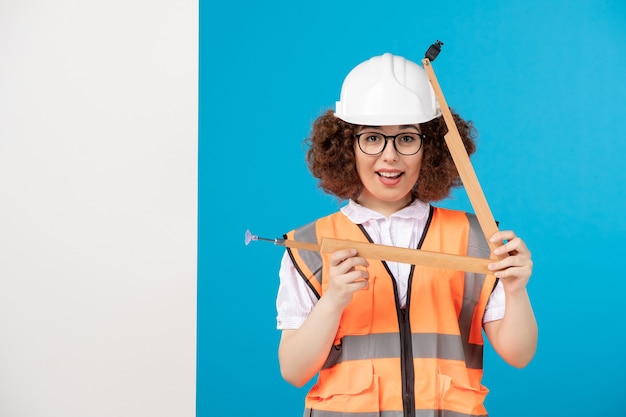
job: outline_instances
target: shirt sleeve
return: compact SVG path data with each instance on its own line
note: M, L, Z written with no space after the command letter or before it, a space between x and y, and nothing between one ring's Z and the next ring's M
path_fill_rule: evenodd
M281 330L294 329L298 329L306 319L317 302L317 297L296 269L286 250L281 261L279 273L280 283L276 300L277 316L277 329Z
M485 313L483 317L483 323L499 320L504 317L505 309L505 296L501 280L498 280L496 286L491 294L486 307Z

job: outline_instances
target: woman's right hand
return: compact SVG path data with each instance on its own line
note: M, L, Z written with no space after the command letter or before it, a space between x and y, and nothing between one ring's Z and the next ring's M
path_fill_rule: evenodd
M331 254L329 264L329 286L302 325L297 329L283 330L279 350L279 358L281 370L284 379L297 387L301 387L311 379L321 369L328 357L328 353L334 343L343 311L351 302L354 292L367 288L369 284L368 263L364 258L357 256L357 251L353 249L335 251Z
M329 286L325 295L336 307L342 310L350 303L355 292L369 287L369 274L366 269L369 265L365 259L357 256L357 250L353 249L345 249L333 252L330 257L329 278Z

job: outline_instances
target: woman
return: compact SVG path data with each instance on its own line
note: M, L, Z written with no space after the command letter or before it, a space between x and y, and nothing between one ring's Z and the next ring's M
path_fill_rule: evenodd
M483 329L495 351L512 366L525 367L536 351L537 327L526 287L532 271L531 255L523 241L510 230L495 233L490 240L499 243L492 255L510 254L488 266L493 276L365 259L349 248L329 254L287 248L280 270L281 282L277 298L278 328L282 330L279 355L282 377L298 387L320 374L305 400L305 416L392 416L487 416L483 402L488 391L482 384ZM443 138L447 128L423 68L399 56L384 54L359 64L345 78L336 111L323 114L314 123L307 154L308 166L325 191L349 202L339 211L286 234L287 238L319 243L322 236L488 258L490 251L474 215L435 207L430 203L446 198L453 187L460 185L460 179ZM475 151L472 124L453 114L469 155Z

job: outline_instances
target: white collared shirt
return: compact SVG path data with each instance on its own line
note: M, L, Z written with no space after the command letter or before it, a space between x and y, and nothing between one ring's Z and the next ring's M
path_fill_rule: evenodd
M385 245L410 248L415 248L421 239L428 217L430 206L426 203L416 200L408 206L394 213L388 217L360 205L353 200L349 200L348 204L341 208L341 212L349 218L353 223L362 225L374 242ZM280 281L276 303L277 309L277 328L281 330L299 328L309 315L318 300L313 292L298 273L286 251L283 256L279 273ZM498 320L504 317L505 304L504 293L501 282L499 281L489 299L482 322ZM391 262L386 262L397 284L401 305L404 306L406 302L408 281L411 265L403 263Z

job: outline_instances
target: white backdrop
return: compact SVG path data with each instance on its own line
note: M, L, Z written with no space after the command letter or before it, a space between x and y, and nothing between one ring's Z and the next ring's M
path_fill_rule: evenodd
M115 0L99 1L61 0L1 0L0 5L0 417L195 416L197 174L198 3L194 0Z

